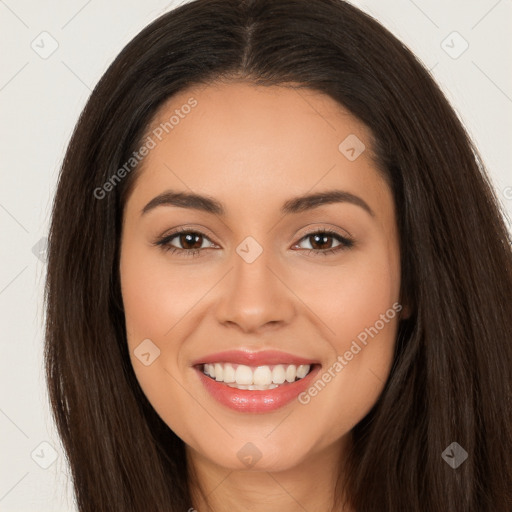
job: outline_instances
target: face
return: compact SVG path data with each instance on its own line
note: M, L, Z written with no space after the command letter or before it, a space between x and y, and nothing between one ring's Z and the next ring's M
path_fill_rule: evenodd
M170 99L160 110L145 138L148 150L124 210L120 263L121 282L131 363L141 387L158 414L196 456L227 469L250 467L271 471L287 470L341 446L357 423L369 412L381 393L391 368L400 308L400 273L399 244L392 192L372 161L370 134L366 127L329 97L310 90L259 86L236 82L191 88Z

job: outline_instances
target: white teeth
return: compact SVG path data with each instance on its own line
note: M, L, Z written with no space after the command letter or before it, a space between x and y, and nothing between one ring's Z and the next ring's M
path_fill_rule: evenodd
M303 378L309 373L311 366L307 364L305 365L286 365L280 364L273 366L266 365L255 367L220 362L212 364L203 364L203 372L219 382L223 382L231 387L235 387L239 389L272 389L286 382L291 383Z
M272 384L272 372L268 366L261 366L256 368L256 369L253 373L253 381L254 385L262 386L266 386Z
M278 384L283 384L286 378L285 375L285 370L283 366L284 365L278 365L273 368L272 375L272 382Z
M310 366L308 365L300 365L297 367L297 371L296 373L298 378L304 378L308 373L310 369Z
M286 377L286 381L291 383L295 381L296 371L296 367L293 365L289 365L286 369L285 375Z
M232 365L228 363L224 365L223 381L226 383L234 383L235 381L235 371Z
M242 385L249 385L253 384L253 373L250 367L243 365L239 365L235 372L235 380L237 384Z

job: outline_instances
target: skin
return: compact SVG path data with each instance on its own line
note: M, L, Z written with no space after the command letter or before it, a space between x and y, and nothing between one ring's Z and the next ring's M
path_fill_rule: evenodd
M349 349L354 339L400 300L399 241L392 192L372 160L370 131L332 99L313 90L257 86L243 81L196 86L173 97L160 109L148 133L194 96L198 103L146 156L125 206L121 244L120 273L131 361L139 383L158 414L186 444L189 463L193 465L212 508L207 507L191 484L197 510L296 511L300 506L309 511L326 511L332 508L335 482L351 439L351 429L369 412L381 393L391 368L399 315L389 321L307 405L296 400L276 411L264 414L235 412L216 402L203 388L191 361L215 352L232 349L258 350L275 349L321 362L324 371ZM366 201L374 216L356 204L339 202L288 215L280 213L281 205L294 196L334 189L346 190ZM168 189L207 195L223 203L225 216L165 204L140 214L147 202ZM168 252L153 243L181 225L206 235L189 243L178 236L169 243L177 248L202 247L197 257ZM320 252L340 245L334 236L322 244L306 234L314 228L331 228L341 236L354 238L354 246L326 256ZM367 148L354 162L350 161L337 147L349 134L355 134ZM248 264L235 250L248 235L254 238L264 250L254 262ZM133 354L138 345L148 337L160 350L160 355L147 367ZM262 458L250 469L236 455L249 441L257 447Z

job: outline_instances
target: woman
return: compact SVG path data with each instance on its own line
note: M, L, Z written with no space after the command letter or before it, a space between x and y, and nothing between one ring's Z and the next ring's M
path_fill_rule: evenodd
M236 510L437 511L512 510L511 368L512 268L511 240L483 166L463 127L429 74L397 39L371 18L342 0L214 1L195 0L160 17L126 46L93 91L70 142L56 193L48 248L46 364L51 405L69 460L79 510Z

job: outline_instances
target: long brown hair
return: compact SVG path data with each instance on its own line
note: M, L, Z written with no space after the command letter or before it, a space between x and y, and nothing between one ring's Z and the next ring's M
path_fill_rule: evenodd
M511 379L512 263L511 238L483 165L464 128L433 79L406 47L372 18L342 0L195 0L159 17L132 40L110 66L90 96L67 149L55 195L50 232L45 296L46 318L45 364L52 411L68 458L78 507L81 512L185 511L192 507L184 444L155 413L136 380L128 354L118 262L124 200L138 173L136 168L100 199L95 191L109 181L140 145L144 131L163 102L188 86L218 80L244 79L256 84L309 88L331 96L371 129L380 170L386 175L394 193L401 242L402 300L411 307L412 315L399 325L394 364L384 390L371 412L353 429L354 442L345 484L349 501L358 512L414 511L503 512L512 509L512 434ZM441 455L455 441L469 454L467 460L454 470Z

